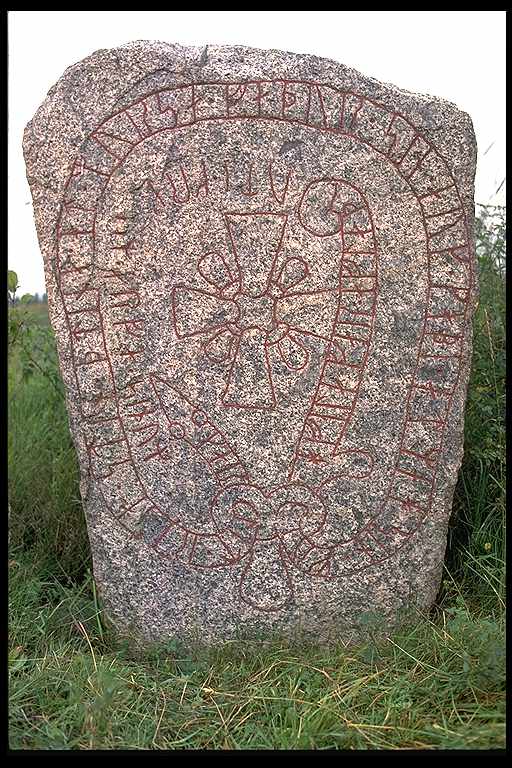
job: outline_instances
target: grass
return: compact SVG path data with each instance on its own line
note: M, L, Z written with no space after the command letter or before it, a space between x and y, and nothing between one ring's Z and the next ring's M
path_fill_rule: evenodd
M506 303L505 296L505 209L482 207L476 230L480 289L479 305L473 321L473 357L465 415L465 434L464 459L454 499L454 512L449 543L448 564L470 591L491 588L503 597L505 584L505 483L506 461L505 434L505 381L506 369L505 346Z
M436 617L419 621L415 628L384 643L329 649L233 643L211 650L185 651L172 647L144 659L134 658L108 634L99 617L90 575L78 586L69 587L25 558L11 562L10 744L13 749L177 749L384 749L495 748L503 745L505 697L502 608L481 607L479 611L471 610L453 579L445 583L445 606L438 608Z
M141 658L112 635L100 612L91 575L86 532L79 497L76 460L70 440L63 401L52 379L26 364L19 349L11 352L9 370L9 493L10 523L9 742L12 750L171 749L406 749L435 750L502 749L505 745L505 631L504 574L505 455L504 442L505 320L502 211L482 210L478 235L481 299L474 321L475 335L473 365L465 421L465 456L455 497L443 585L431 615L420 617L414 627L358 646L326 648L268 643L227 643L214 649L184 648L172 643ZM56 365L47 349L44 366Z
M80 579L89 564L88 541L79 492L79 475L75 452L71 441L62 392L53 386L53 378L47 379L38 369L32 370L26 363L22 350L17 348L10 354L8 375L9 403L8 463L9 467L9 522L11 547L16 550L30 551L32 557L51 568L59 568L71 579ZM38 327L44 327L39 304L35 311L30 304L29 313L36 315ZM56 368L56 354L53 343L51 347L52 358L49 363L46 356L42 356L46 366ZM46 334L51 337L46 314Z

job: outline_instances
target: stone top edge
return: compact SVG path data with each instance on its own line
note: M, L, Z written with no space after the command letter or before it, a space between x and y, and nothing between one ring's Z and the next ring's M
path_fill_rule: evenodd
M458 182L467 213L472 216L477 148L473 126L469 115L452 103L437 97L409 92L389 83L383 83L339 62L315 55L237 45L212 44L191 46L159 41L135 40L116 47L99 49L68 67L50 90L25 128L22 143L28 179L33 195L39 200L45 197L45 204L52 212L47 221L53 218L70 168L81 144L97 126L121 109L153 92L208 82L242 83L252 80L286 80L307 82L344 91L350 91L402 116L434 147ZM48 223L43 239L50 242L52 229Z
M41 106L46 104L81 71L113 59L122 67L141 66L137 60L142 54L152 55L163 64L171 65L169 72L176 87L189 83L203 81L215 75L227 80L236 76L237 81L248 80L252 77L273 78L288 76L292 79L300 79L314 81L316 76L322 84L342 89L356 83L367 91L367 95L386 104L395 99L407 101L421 109L426 107L457 118L464 123L467 131L474 134L471 116L453 102L434 95L405 90L392 83L381 81L333 59L306 53L297 53L273 48L265 49L241 45L210 44L193 46L154 40L134 40L115 47L98 49L79 61L69 66L49 91ZM38 112L26 126L27 131Z
M192 62L200 61L202 55L217 56L220 62L225 57L226 63L230 61L230 56L242 54L247 57L256 59L267 56L279 57L283 64L296 65L298 60L305 64L317 65L324 68L328 67L334 70L339 70L339 74L345 73L371 84L410 98L414 97L424 101L436 102L463 114L468 114L455 103L441 97L426 93L404 89L388 81L384 81L366 74L335 59L312 54L272 48L261 48L239 44L235 45L227 44L209 44L193 46L188 46L177 43L169 43L162 41L141 39L126 43L111 49L101 49L91 54L89 58L94 57L96 53L147 47L161 47L186 54L190 51Z

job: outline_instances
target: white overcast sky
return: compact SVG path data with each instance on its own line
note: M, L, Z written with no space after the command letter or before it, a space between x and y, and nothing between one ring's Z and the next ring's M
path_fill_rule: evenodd
M479 152L476 186L476 203L504 203L505 185L495 194L505 175L505 11L397 11L281 11L223 11L9 11L9 268L18 272L21 292L44 292L44 275L32 215L31 197L26 179L21 144L24 127L66 68L100 48L113 47L134 40L146 39L194 45L217 44L241 44L262 48L274 48L332 58L365 74L408 90L440 96L453 102L472 116Z

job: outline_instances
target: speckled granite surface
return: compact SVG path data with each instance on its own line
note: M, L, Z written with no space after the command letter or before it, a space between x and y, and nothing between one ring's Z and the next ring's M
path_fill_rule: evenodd
M405 613L430 607L439 585L454 487L462 456L463 411L471 353L471 318L477 299L473 234L473 184L477 149L470 118L450 103L382 84L334 62L310 56L237 47L190 48L140 40L114 50L102 50L66 70L25 130L24 151L46 277L51 322L56 334L71 428L81 467L81 489L93 555L95 579L106 611L120 631L143 641L196 637L208 642L254 634L306 635L321 641L355 636L363 617L373 616L390 627Z

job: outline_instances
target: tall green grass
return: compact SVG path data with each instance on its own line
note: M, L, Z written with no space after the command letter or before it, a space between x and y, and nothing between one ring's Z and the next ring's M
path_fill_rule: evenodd
M46 321L46 333L52 350L39 355L41 365L49 377L25 363L23 350L17 347L10 351L8 375L8 417L9 523L11 551L29 552L32 559L51 569L59 569L64 578L80 581L89 565L89 553L85 522L79 494L79 476L76 456L70 436L62 389L54 387L54 377L57 372L56 352L52 334ZM41 318L38 312L37 322L41 325Z
M479 304L473 320L473 358L465 415L465 433L464 458L454 500L454 508L447 562L460 583L477 592L484 590L503 597L505 582L505 484L506 462L505 435L505 388L506 366L505 331L506 317L505 276L505 210L500 207L481 207L476 230L480 291Z
M114 637L102 620L91 575L86 529L79 497L76 457L71 443L63 399L52 377L56 364L55 352L38 351L43 372L27 362L18 348L9 353L9 445L10 585L9 675L10 745L12 749L422 749L501 749L505 742L505 629L504 596L505 465L504 410L505 364L504 210L482 209L477 229L481 300L474 319L474 352L465 423L465 455L455 495L443 586L431 614L385 640L371 638L360 646L325 648L269 643L227 643L214 649L184 648L172 643L139 659Z

